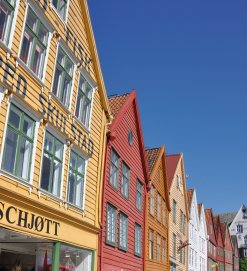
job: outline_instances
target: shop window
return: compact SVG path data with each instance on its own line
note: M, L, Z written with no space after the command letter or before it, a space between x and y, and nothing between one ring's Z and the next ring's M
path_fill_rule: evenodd
M136 195L136 208L139 210L143 209L142 208L142 188L143 190L142 186L143 187L142 183L138 180L137 180Z
M119 161L120 159L116 152L112 149L111 151L111 155L110 170L110 184L117 189L118 188L118 184L119 168Z
M48 29L44 25L39 18L35 13L29 5L26 21L24 33L21 47L20 58L38 77L42 79L43 72L46 53L48 42L48 38L49 34Z
M59 45L57 57L56 66L54 77L52 92L59 100L62 103L67 107L69 107L71 88L72 90L72 81L74 69L74 65L72 61L62 48Z
M60 196L60 190L62 174L63 153L64 145L56 138L51 134L48 132L46 132L44 147L43 156L42 168L41 179L41 183L40 187L45 190L53 194L58 197Z
M13 21L14 11L16 3L16 1L14 0L2 0L0 3L0 40L7 45L9 41L10 34Z
M30 170L32 159L32 154L34 139L35 121L17 107L11 103L8 121L5 142L3 156L2 169L26 181L29 181L30 174Z
M55 8L62 19L64 20L66 19L66 15L67 9L68 1L64 0L52 0L52 3Z
M77 101L76 106L75 115L87 128L89 127L90 117L92 102L93 87L90 84L82 74L80 74L80 78L79 83Z
M150 228L149 233L149 259L152 260L154 259L154 234L152 230Z
M154 215L154 210L155 208L154 203L155 205L154 200L154 189L155 188L151 187L150 194L150 214Z
M72 150L70 156L69 172L67 196L67 200L68 202L81 208L82 206L83 200L85 175L85 159L80 156L74 152Z
M69 246L65 245L61 245L60 254L59 267L59 271L91 271L92 269L93 261L92 252L87 250Z
M122 167L122 181L121 188L121 192L127 199L129 196L129 186L130 174L130 170L127 165L123 162Z
M128 228L128 218L125 214L121 213L120 212L119 219L119 248L124 250L127 251L127 244Z
M110 244L115 246L116 242L116 215L117 211L115 207L110 204L107 204L107 217L106 234L106 243Z
M135 223L135 247L134 252L136 256L141 256L142 246L142 239L141 226L139 224Z

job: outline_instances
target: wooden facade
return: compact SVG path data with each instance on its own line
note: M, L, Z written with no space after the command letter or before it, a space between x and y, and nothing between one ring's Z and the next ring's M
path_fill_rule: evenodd
M147 249L145 255L145 265L144 270L149 271L157 270L158 271L169 271L169 220L170 204L168 184L166 170L165 147L161 146L163 147L150 149L146 150L150 178L152 185L150 192L147 194L146 207L146 220L145 241Z
M148 179L148 171L145 153L141 126L135 90L131 91L133 92L124 95L114 96L109 99L110 107L114 118L109 128L108 139L106 148L106 152L104 180L104 188L102 206L102 231L99 245L100 247L99 270L106 271L110 271L114 270L119 271L142 271L144 267L144 259L145 251L144 240L145 229L146 183Z
M64 243L92 251L91 266L82 270L96 270L98 256L98 235L100 228L101 215L100 211L104 156L106 137L106 126L109 120L110 112L93 34L86 0L65 1L65 6L57 6L56 1L32 1L6 0L9 15L2 18L7 24L1 25L0 50L0 155L1 159L0 186L0 204L1 212L0 227L36 238L45 239L55 243ZM76 157L76 184L82 187L75 191L81 191L75 198L74 181L70 174L74 170L72 155ZM53 262L52 270L58 270L59 266L58 262ZM84 103L79 96L79 88L86 102L86 94L88 103ZM29 142L30 149L22 144L21 138ZM60 254L58 249L55 254L57 260ZM48 159L54 159L52 164L48 164ZM32 224L36 216L37 224ZM9 161L8 154L13 158ZM82 163L83 170L79 167Z
M216 247L217 255L217 259L218 269L216 270L223 271L225 270L225 254L224 250L225 246L224 245L224 241L223 234L220 221L219 216L215 216L214 219L214 224L216 233L217 243L217 249Z
M234 248L230 235L229 229L227 224L225 223L221 223L221 226L224 243L224 250L225 260L224 258L225 271L232 271L234 267Z
M170 252L170 271L180 270L184 271L188 270L188 226L189 216L187 198L186 191L186 187L184 167L183 158L182 154L176 154L172 155L166 155L167 172L169 189L170 195L170 200L171 210L169 220Z

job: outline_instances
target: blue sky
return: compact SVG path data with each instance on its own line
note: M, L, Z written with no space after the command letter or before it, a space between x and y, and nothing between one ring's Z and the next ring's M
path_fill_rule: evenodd
M135 87L137 91L145 143L146 147L154 147L165 144L167 153L183 152L184 156L186 173L188 175L187 186L196 188L198 201L202 201L207 208L213 208L215 213L238 210L242 203L247 203L247 54L247 0L209 0L205 1L191 0L157 0L153 1L143 0L106 0L102 1L94 0L88 0L95 36L108 95L128 92Z

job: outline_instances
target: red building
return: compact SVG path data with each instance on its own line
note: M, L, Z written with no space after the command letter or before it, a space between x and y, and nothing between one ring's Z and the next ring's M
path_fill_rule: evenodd
M225 261L225 271L232 271L233 269L233 256L234 248L232 243L230 234L229 229L226 223L221 223L221 226L224 243Z
M109 128L108 138L105 161L102 208L102 230L99 243L100 248L99 263L99 270L106 271L143 271L144 263L145 247L143 243L145 231L145 214L146 184L148 180L148 171L143 139L142 131L135 89L132 93L111 97L109 100L111 111L114 118Z
M233 271L239 271L239 254L238 250L237 237L235 236L231 236L231 238L233 246Z
M225 269L225 261L224 244L224 240L221 225L219 216L215 216L214 219L215 228L217 241L217 260L218 266L217 270L222 271L226 270Z
M205 213L207 226L207 232L209 237L208 244L208 271L216 271L217 269L218 264L217 263L217 252L216 254L217 248L217 241L216 234L213 217L212 209L205 209Z

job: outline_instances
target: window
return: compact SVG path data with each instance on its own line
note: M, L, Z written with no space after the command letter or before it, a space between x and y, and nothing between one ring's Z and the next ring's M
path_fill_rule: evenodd
M176 223L176 206L177 204L175 200L173 198L173 209L172 210L173 214L172 212L173 216L173 222Z
M46 53L46 49L48 45L48 37L49 33L46 27L42 23L39 18L29 6L27 15L25 29L21 47L20 58L38 77L42 79L44 64Z
M92 102L92 97L93 89L89 82L86 79L81 73L80 76L78 91L77 100L76 106L75 115L87 128L89 127L90 115L91 108Z
M158 221L161 221L161 198L160 194L157 194L157 217Z
M135 255L137 256L141 256L141 248L142 244L141 239L142 241L141 230L141 226L137 224L135 224Z
M186 216L184 213L183 218L183 233L185 236L186 230Z
M239 224L237 226L237 233L243 233L243 225Z
M154 215L154 208L155 210L154 205L154 189L155 188L151 187L150 194L150 214Z
M149 259L152 260L154 259L154 234L152 230L149 230Z
M160 261L161 259L160 250L161 252L161 236L159 235L157 235L157 260Z
M143 209L142 208L142 184L138 179L137 181L136 196L136 208L139 210Z
M173 257L176 258L176 236L173 232Z
M245 236L244 237L244 244L247 244L247 235Z
M118 180L119 170L118 172L119 168L119 157L116 152L112 149L111 151L111 155L110 170L110 184L117 189L118 187Z
M42 167L41 180L41 188L59 197L60 195L60 190L62 174L63 154L64 147L62 143L56 138L51 134L48 132L46 132L44 148Z
M165 202L166 201L162 200L162 224L165 225L166 223L166 207Z
M183 260L183 248L182 247L183 243L180 239L179 245L180 243L179 254L179 260L181 264Z
M109 204L107 204L107 217L106 234L106 243L110 244L115 246L116 242L116 213L117 211L115 207Z
M163 237L162 239L162 261L163 263L166 262L166 241Z
M180 225L179 223L180 232L184 231L183 230L183 213L181 209L180 210Z
M84 188L85 174L85 159L84 159L73 151L71 151L70 158L69 170L69 174L67 192L67 201L79 207L82 207Z
M74 67L73 63L71 60L60 46L59 45L56 66L54 77L52 92L67 108L69 106L70 98L70 94L72 86L72 82Z
M62 19L64 20L66 19L67 5L68 5L67 0L52 0L52 3L55 8Z
M30 170L32 159L32 154L34 139L34 134L35 124L34 120L30 118L27 114L23 112L17 107L12 104L10 107L10 110L8 120L6 136L3 156L2 169L26 181L29 181L30 175Z
M127 251L127 244L128 228L128 219L126 215L122 213L120 213L119 218L119 248L124 250Z
M122 167L122 179L121 192L127 199L129 196L129 184L130 174L130 170L127 165L123 162Z
M13 20L14 12L16 1L14 0L2 0L0 3L0 40L7 45L9 41L10 34Z
M245 257L247 257L247 249L243 249L244 258Z

